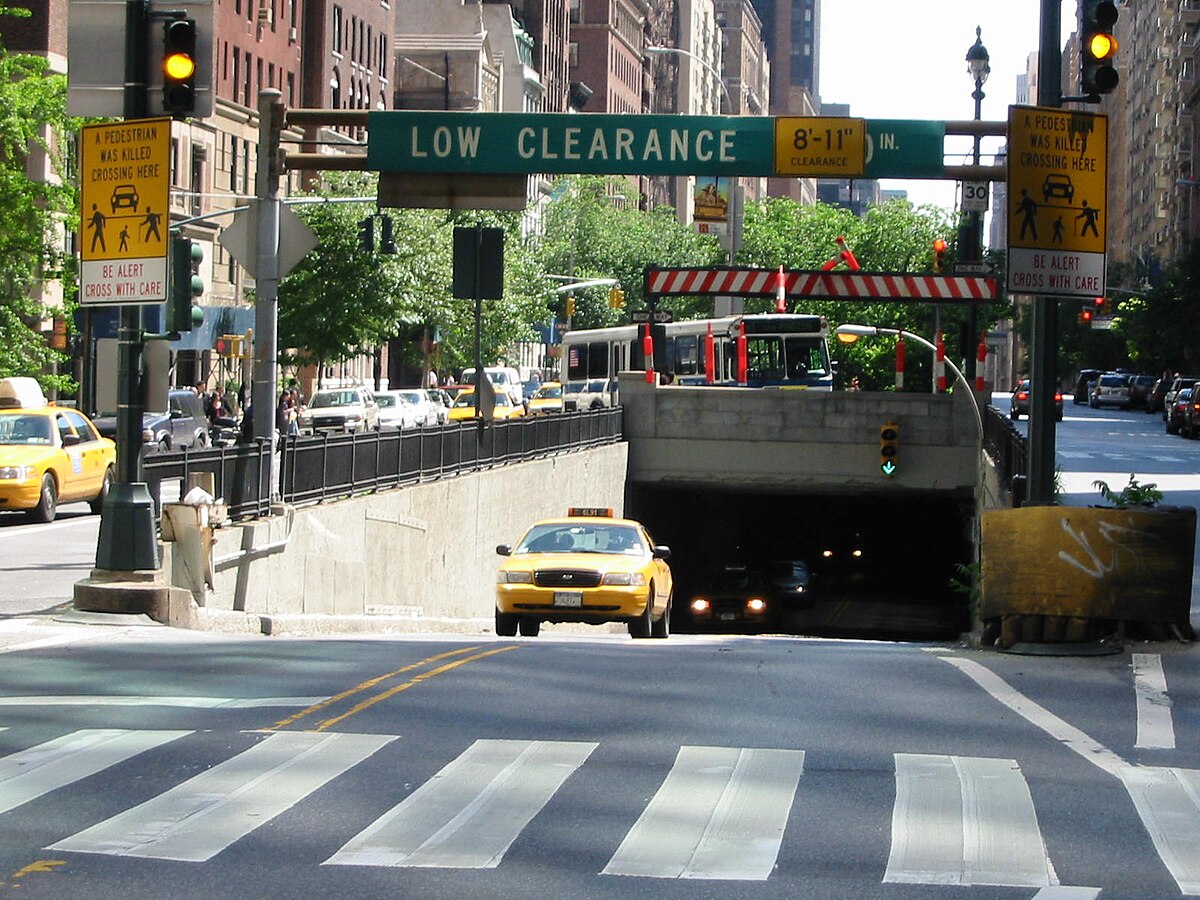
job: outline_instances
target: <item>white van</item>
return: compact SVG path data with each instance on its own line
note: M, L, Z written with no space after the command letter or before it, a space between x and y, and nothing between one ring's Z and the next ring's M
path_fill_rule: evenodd
M522 383L516 368L504 366L484 366L484 373L498 390L504 391L510 398L514 405L522 405ZM475 384L475 368L471 367L463 370L459 384Z

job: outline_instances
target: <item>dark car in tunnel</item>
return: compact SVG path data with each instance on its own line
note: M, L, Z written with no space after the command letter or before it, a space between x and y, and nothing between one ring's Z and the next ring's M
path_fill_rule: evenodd
M738 566L732 566L725 569L710 571L700 578L695 589L688 599L687 610L691 622L698 627L713 626L747 628L758 630L776 623L778 614L771 583L763 573Z

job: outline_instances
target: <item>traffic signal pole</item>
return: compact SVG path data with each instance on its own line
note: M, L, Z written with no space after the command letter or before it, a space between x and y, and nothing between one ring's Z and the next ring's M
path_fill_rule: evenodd
M281 92L275 89L260 90L258 101L259 133L256 185L257 230L255 236L256 276L255 337L252 394L252 421L254 438L270 441L274 440L277 378L280 205L278 194L280 171L279 147L285 112ZM261 487L274 495L278 470L277 455L274 447L267 457L270 461L262 477L265 482Z
M1054 501L1055 447L1055 405L1057 326L1058 297L1038 295L1033 300L1031 379L1028 457L1029 462L1027 506L1052 505ZM1041 0L1038 100L1038 106L1057 108L1062 106L1061 57L1061 0Z
M141 374L143 350L141 306L127 304L120 307L118 340L117 479L102 508L96 559L96 568L117 571L153 570L159 568L153 501L142 477L143 404ZM124 118L128 120L147 118L147 95L148 57L146 43L149 9L147 0L126 0Z

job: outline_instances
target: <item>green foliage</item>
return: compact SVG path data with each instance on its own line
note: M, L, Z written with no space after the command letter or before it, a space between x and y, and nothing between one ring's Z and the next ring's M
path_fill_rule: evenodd
M77 200L68 160L73 148L70 123L66 115L66 81L64 76L49 74L45 58L9 52L0 45L0 376L35 375L45 385L70 390L70 378L45 375L53 363L65 361L65 355L51 350L37 329L46 312L39 295L40 281L62 278L66 260L61 225L74 217ZM44 157L52 177L45 180L32 180L25 170L28 157ZM27 14L27 10L0 8L0 14ZM63 284L74 284L68 277Z
M1097 488L1103 498L1118 508L1141 507L1155 507L1163 498L1163 494L1154 483L1140 484L1137 480L1135 474L1131 473L1128 484L1119 492L1113 491L1105 481L1099 480L1093 482L1093 486Z
M1119 295L1116 310L1118 328L1114 335L1127 347L1127 355L1140 371L1155 373L1166 369L1187 373L1200 371L1200 346L1194 338L1200 331L1200 306L1195 302L1200 288L1200 244L1193 244L1178 261L1157 277L1140 267L1125 267L1120 283L1131 286L1141 294Z

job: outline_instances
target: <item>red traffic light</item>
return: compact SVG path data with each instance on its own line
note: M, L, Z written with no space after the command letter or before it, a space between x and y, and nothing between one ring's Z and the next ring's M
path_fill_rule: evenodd
M944 271L945 257L948 245L945 239L934 239L932 247L933 251L933 270L938 273Z
M1090 309L1086 309L1081 311L1080 317L1082 322L1087 323L1091 322L1093 315L1092 311Z

